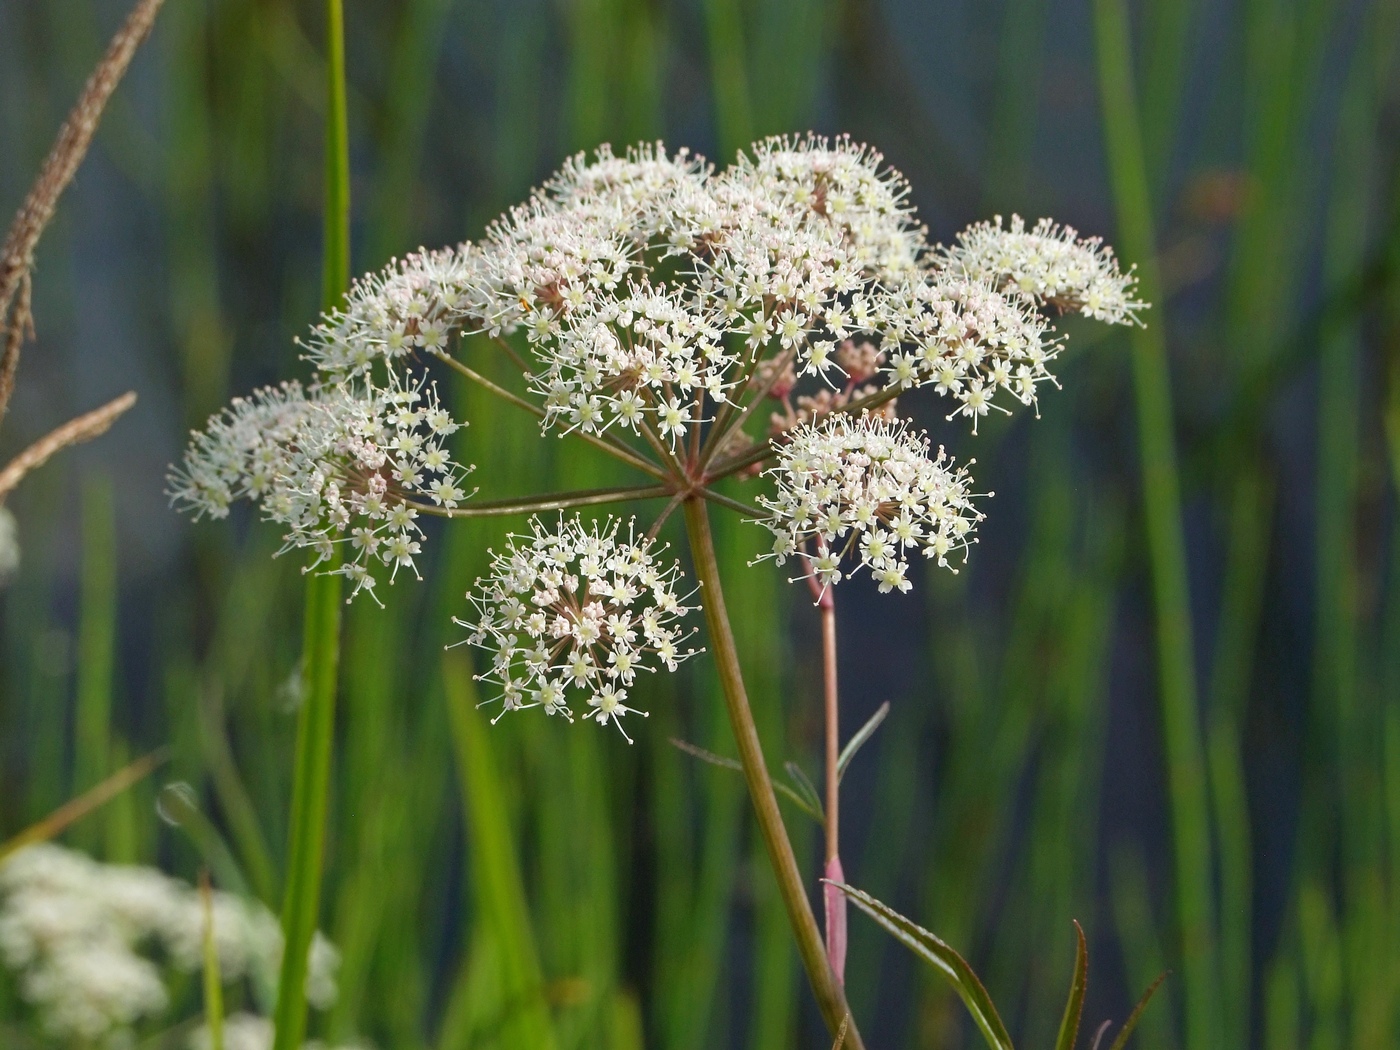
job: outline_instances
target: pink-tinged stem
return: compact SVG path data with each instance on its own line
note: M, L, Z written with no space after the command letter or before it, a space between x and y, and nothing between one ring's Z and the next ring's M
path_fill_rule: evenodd
M831 883L846 883L840 857L833 855L826 861L824 878L828 881L823 886L825 913L825 940L828 960L838 983L844 985L844 970L847 948L847 897Z
M818 599L822 631L825 731L825 878L844 883L839 853L839 757L840 747L839 724L839 683L837 670L836 625L833 587L827 586L820 591ZM829 962L837 980L843 983L846 948L846 897L828 884L824 888L826 945Z

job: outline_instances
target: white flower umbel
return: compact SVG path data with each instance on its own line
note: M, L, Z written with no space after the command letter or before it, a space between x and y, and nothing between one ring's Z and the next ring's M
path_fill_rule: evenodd
M453 509L469 495L464 482L469 470L451 460L446 443L459 426L439 404L435 387L422 383L403 385L394 380L384 389L363 389L348 385L305 391L297 382L260 390L248 399L238 399L194 436L181 469L170 476L171 499L198 517L224 518L232 501L244 497L259 502L266 517L286 527L285 548L308 548L314 556L313 567L331 558L339 546L342 560L336 569L354 584L352 595L375 586L376 573L387 569L391 580L403 566L414 571L422 537L418 514L434 508Z
M1118 324L1139 323L1139 314L1148 305L1134 297L1136 275L1122 272L1112 250L1097 237L1081 238L1073 227L1056 225L1051 219L1043 218L1028 232L1020 215L1013 215L1009 227L1003 227L1001 215L992 222L975 224L960 234L956 245L945 253L951 267L979 280L987 280L999 287L1023 294L1038 304L1050 304L1062 312L1077 312L1095 320Z
M906 423L837 414L816 425L802 425L793 430L776 466L767 472L776 482L776 496L759 500L772 515L763 521L775 536L771 556L780 564L794 556L802 559L823 589L842 580L841 564L848 556L869 570L882 592L910 590L908 555L914 550L948 568L948 554L967 549L982 515L972 508L967 471L954 467L942 449L931 459L928 437L910 431Z
M20 994L35 1007L44 1030L54 1037L95 1043L124 1033L142 1020L162 1013L168 1008L167 969L188 973L200 968L206 919L203 903L195 889L152 868L101 864L83 854L50 844L39 844L17 852L0 865L0 963L17 974ZM261 983L275 985L283 944L279 922L264 906L216 890L212 898L213 936L222 978L230 984L256 975ZM308 998L320 1008L335 999L335 971L340 961L333 946L318 934L309 955Z
M672 670L695 650L680 648L693 633L677 623L690 609L676 590L681 574L678 562L659 558L665 548L635 534L632 524L623 537L617 519L587 529L578 518L562 519L550 530L534 517L531 535L511 535L506 551L493 555L490 576L478 581L468 597L479 613L476 622L456 621L473 630L467 641L491 653L491 670L478 678L501 687L504 712L537 706L573 720L573 702L581 695L587 707L579 713L604 725L611 721L621 730L621 716L639 712L624 703L638 671Z

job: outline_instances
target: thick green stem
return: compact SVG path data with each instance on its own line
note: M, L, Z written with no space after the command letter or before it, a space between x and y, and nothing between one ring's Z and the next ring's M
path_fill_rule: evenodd
M707 623L712 654L719 675L750 798L808 978L829 1030L834 1034L847 1022L843 1045L850 1050L863 1050L863 1043L849 1013L844 994L828 963L824 945L777 803L744 686L734 638L725 606L708 514L704 500L692 497L684 502L686 526Z
M306 1021L305 989L309 950L318 922L333 737L341 609L341 575L308 574L304 627L304 693L299 713L289 839L287 882L282 915L284 942L276 1010L274 1050L297 1050L302 1044Z
M305 989L310 946L318 924L334 730L343 578L336 573L308 573L305 596L303 667L304 692L298 720L285 894L282 915L284 944L275 1017L274 1050L299 1050L305 1035L307 1006ZM327 62L323 269L323 305L328 309L338 306L349 283L350 271L348 127L347 123L342 0L326 0Z
M1176 898L1186 999L1186 1045L1211 1046L1218 1036L1219 983L1215 976L1211 832L1199 715L1178 468L1173 434L1171 391L1163 324L1161 320L1132 332L1132 358L1146 529L1154 592L1161 707L1174 841ZM1126 257L1138 261L1141 292L1161 308L1150 193L1131 66L1131 45L1125 0L1095 0L1095 15L1100 83L1110 175L1117 208L1120 243Z

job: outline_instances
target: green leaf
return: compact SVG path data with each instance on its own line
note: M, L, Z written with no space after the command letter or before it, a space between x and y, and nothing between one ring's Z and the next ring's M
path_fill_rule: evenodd
M823 807L820 799L810 781L793 762L788 762L788 772L798 786L797 790L779 780L773 780L773 788L785 797L819 824L824 822ZM742 773L742 766L737 760L725 757L693 744L673 737L668 740L676 748L706 763L725 769ZM792 772L795 767L798 773Z
M1151 999L1168 975L1169 971L1165 971L1154 980L1145 992L1126 1021L1122 1029L1108 1050L1124 1050L1128 1040L1138 1023L1144 1010Z
M1056 1050L1073 1050L1077 1038L1087 983L1087 972L1088 962L1086 940L1080 924L1074 920L1074 924L1077 940L1075 966L1071 985L1056 1044Z
M499 773L485 718L477 710L478 699L470 665L461 650L442 658L443 681L464 812L470 824L470 855L475 911L479 922L485 923L495 957L491 969L499 997L490 1027L499 1030L501 1045L549 1049L557 1045L545 996L545 985L513 834L502 803L508 789Z
M867 894L843 883L830 882L894 937L936 968L949 982L962 999L992 1050L1012 1050L1013 1043L986 990L969 965L954 949L936 936Z
M855 735L848 742L839 755L837 766L837 779L839 783L843 777L847 766L856 753L869 739L886 718L890 710L890 703L885 701Z
M823 820L824 809L820 795L812 782L805 772L795 761L789 760L784 763L784 767L790 779L793 783L796 793L802 796L806 803L807 807L819 821Z

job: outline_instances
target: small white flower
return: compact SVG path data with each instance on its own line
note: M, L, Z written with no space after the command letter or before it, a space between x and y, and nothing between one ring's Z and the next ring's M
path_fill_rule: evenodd
M822 588L842 580L841 561L849 556L871 571L881 592L909 590L907 550L920 549L947 568L949 551L968 547L971 533L982 515L973 509L966 470L955 469L942 449L931 459L927 437L911 432L904 422L892 423L880 418L833 414L817 425L804 424L794 429L774 468L766 472L776 480L775 497L759 499L771 515L763 522L775 536L771 555L780 563L792 554L802 558Z
M1010 227L1003 227L1001 215L989 223L977 223L960 234L956 245L945 253L950 265L975 280L990 280L998 287L1022 294L1036 302L1052 304L1062 312L1076 311L1092 319L1118 324L1136 323L1147 304L1133 297L1136 279L1132 271L1122 273L1111 249L1096 237L1081 239L1074 227L1060 226L1044 217L1028 232L1020 215L1012 215Z
M463 483L471 468L454 463L440 443L429 438L457 429L440 406L434 386L424 383L402 384L392 372L387 386L378 389L348 384L306 392L297 382L257 391L250 399L237 399L191 439L182 468L170 474L170 498L195 516L225 517L233 501L244 497L260 503L265 517L286 527L284 549L309 549L319 565L341 544L345 556L337 570L353 583L352 597L363 589L373 593L377 573L388 568L391 581L400 567L413 568L423 534L408 499L453 509L468 496Z
M590 709L585 717L620 727L623 714L643 713L625 705L627 690L638 670L675 669L676 664L694 652L678 648L691 634L676 623L691 610L675 590L681 575L678 563L658 561L660 550L630 529L625 537L619 536L620 520L586 529L579 518L562 519L554 530L547 530L537 518L531 519L532 535L513 535L505 552L493 555L490 576L478 581L469 599L479 612L476 622L456 621L472 631L468 640L491 654L492 670L479 678L499 685L505 693L503 711L536 706L573 720L569 691L583 693ZM523 618L519 610L528 607L539 611Z

